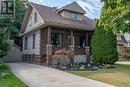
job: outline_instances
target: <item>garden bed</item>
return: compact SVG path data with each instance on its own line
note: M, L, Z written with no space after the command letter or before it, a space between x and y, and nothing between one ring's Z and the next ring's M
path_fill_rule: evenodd
M111 69L116 68L116 66L114 63L113 65L109 64L102 64L88 63L75 63L72 65L73 64L66 65L62 65L58 64L60 65L55 65L51 67L56 68L60 70L64 70L67 71L65 70L70 71L78 71L76 70L83 71L87 71L85 70L90 71L101 69Z

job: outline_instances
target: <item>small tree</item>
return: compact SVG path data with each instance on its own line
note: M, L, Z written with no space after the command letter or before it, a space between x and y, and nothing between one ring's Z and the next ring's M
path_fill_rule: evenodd
M100 29L102 28L100 27L97 25L96 24L96 29L93 36L91 43L92 49L92 55L95 62L101 63L102 61L102 60L105 50L103 46L104 46L104 41L103 43L105 35L105 30L104 29ZM98 25L98 22L97 23Z
M1 58L7 54L9 49L10 49L11 45L9 40L8 37L8 36L5 29L0 28L0 58Z
M114 35L111 29L110 29L106 31L105 35L104 46L105 44L104 50L105 48L105 53L103 54L105 54L103 58L103 61L102 62L106 64L114 64L118 59L117 45L117 41L115 33Z
M103 64L114 64L118 59L118 57L116 45L117 41L116 40L116 35L114 35L111 29L106 30L102 27L104 26L98 26L98 21L96 25L96 30L93 36L91 44L92 48L92 55L95 62Z

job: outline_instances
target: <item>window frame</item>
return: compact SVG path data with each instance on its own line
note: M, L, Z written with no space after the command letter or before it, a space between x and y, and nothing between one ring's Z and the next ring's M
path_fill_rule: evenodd
M72 19L77 19L77 14L74 12L69 12L69 17Z
M30 14L29 20L30 24L29 22L29 27L31 27L33 23L32 22L32 16Z
M84 35L80 35L78 36L79 38L79 43L78 48L84 48L86 45L86 37ZM82 39L81 40L81 38L82 38Z
M38 15L35 11L34 16L34 23L37 23L38 21Z
M24 50L27 50L28 48L28 37L25 37L24 40Z
M32 49L35 49L36 47L36 34L33 34L32 46Z
M52 33L51 36L51 44L54 46L58 47L62 47L63 45L63 34L61 33ZM58 39L59 39L59 40L58 41Z

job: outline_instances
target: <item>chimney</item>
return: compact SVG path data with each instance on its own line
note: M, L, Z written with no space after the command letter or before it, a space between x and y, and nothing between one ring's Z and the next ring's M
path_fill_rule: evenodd
M57 9L58 9L58 6L52 8Z

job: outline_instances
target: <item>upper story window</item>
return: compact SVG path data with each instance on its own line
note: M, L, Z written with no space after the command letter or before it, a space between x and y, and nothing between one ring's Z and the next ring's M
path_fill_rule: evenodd
M32 16L29 17L29 23L30 21L29 26L32 26Z
M130 47L130 42L128 42L128 47Z
M75 19L77 18L77 14L73 12L70 12L69 15L70 18Z
M13 14L14 10L14 2L12 1L2 1L1 4L1 14Z
M38 20L38 16L36 12L34 14L34 22L35 24Z
M27 50L28 48L28 37L25 37L24 42L24 49Z
M33 34L33 39L32 48L35 49L35 48L36 36L37 35Z
M51 41L52 45L56 46L57 47L62 47L62 45L63 37L62 39L63 35L59 33L52 33L52 38L51 36L52 40Z

